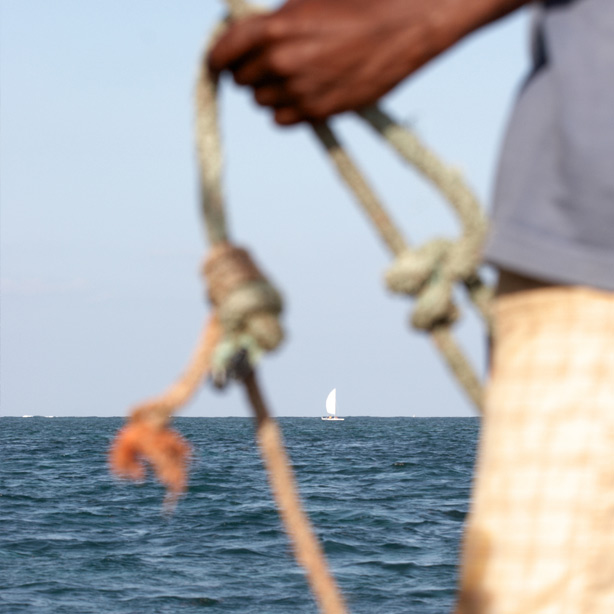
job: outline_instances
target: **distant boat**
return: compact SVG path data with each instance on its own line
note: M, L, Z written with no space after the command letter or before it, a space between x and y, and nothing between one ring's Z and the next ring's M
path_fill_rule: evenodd
M345 419L336 416L336 388L329 393L325 405L328 416L324 416L320 419L327 421L342 421Z
M23 415L22 418L31 418L34 416L32 415Z

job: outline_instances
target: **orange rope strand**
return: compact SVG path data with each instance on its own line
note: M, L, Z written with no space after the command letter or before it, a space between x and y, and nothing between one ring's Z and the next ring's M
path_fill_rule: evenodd
M132 411L128 423L118 433L109 451L109 463L111 471L119 477L135 480L143 480L146 475L146 465L150 465L159 481L167 487L166 508L172 508L181 494L186 491L188 467L191 449L188 443L175 431L167 427L172 415L192 397L200 383L204 380L210 370L212 353L221 336L221 328L214 314L205 326L196 350L183 375L163 395L137 405Z

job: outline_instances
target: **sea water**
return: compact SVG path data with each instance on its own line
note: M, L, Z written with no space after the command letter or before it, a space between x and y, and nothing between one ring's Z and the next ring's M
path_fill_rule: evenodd
M163 489L152 480L137 485L116 480L107 472L106 453L111 439L123 420L116 418L0 418L0 610L2 614L174 613L181 614L243 612L263 614L314 614L318 611L302 572L294 560L271 497L254 438L252 421L247 418L179 418L174 423L195 448L189 490L170 518L162 514ZM343 422L327 423L317 418L281 418L280 422L304 503L351 613L441 614L450 610L454 602L460 539L469 497L479 423L475 418L388 418L348 417Z

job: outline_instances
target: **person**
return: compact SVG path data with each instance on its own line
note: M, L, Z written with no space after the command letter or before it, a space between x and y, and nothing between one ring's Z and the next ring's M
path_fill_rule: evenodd
M501 271L494 305L495 337L472 501L464 538L460 586L456 609L459 614L612 614L614 608L614 169L614 1L610 0L548 0L533 4L533 67L516 100L500 159L491 226L484 258ZM316 122L375 102L416 70L470 34L529 3L525 0L291 0L276 11L235 22L211 50L208 61L212 72L230 71L237 83L250 87L258 104L271 108L278 125Z

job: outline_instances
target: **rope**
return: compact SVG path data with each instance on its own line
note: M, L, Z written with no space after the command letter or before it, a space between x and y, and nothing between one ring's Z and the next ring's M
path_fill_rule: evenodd
M186 490L190 448L186 441L176 432L168 428L172 415L188 402L210 370L213 352L221 336L221 329L217 318L213 315L204 328L195 351L184 373L169 389L159 396L137 405L130 413L127 423L116 436L109 451L109 463L111 471L120 477L136 480L144 479L146 470L145 463L151 465L157 477L168 488L164 506L168 512L172 510L179 496Z
M151 465L160 481L167 486L167 507L172 508L186 488L190 448L180 435L168 428L172 415L192 397L200 383L209 376L221 387L231 378L242 380L256 420L257 438L275 500L298 562L305 569L310 586L324 614L344 614L346 610L343 599L330 573L323 553L300 502L294 478L277 423L271 418L257 383L254 366L263 352L276 349L284 337L279 318L282 307L281 296L256 265L247 251L231 244L225 212L222 185L222 151L218 125L217 84L209 74L203 58L196 87L196 136L201 182L201 210L211 248L203 268L213 314L204 330L194 355L183 375L162 395L140 404L133 409L127 424L118 434L110 450L109 459L112 471L123 477L143 480L147 463ZM459 242L437 240L418 249L411 249L369 185L328 126L324 123L314 126L314 130L340 174L396 259L386 276L390 289L417 296L412 325L428 331L453 372L478 408L482 395L479 381L451 334L450 328L457 316L457 309L452 300L452 284L462 281L480 312L488 321L488 290L478 276L479 250L485 231L485 223L474 196L459 176L446 167L412 135L375 107L369 107L360 113L403 157L433 182L453 205L465 230ZM242 0L225 0L232 18L240 18L256 11ZM210 45L225 30L222 23L214 32Z
M203 60L196 90L196 133L201 179L201 205L208 238L212 246L203 270L209 289L209 300L215 308L224 332L212 356L214 381L224 386L229 376L242 379L257 422L257 439L275 500L298 563L305 569L310 586L322 611L326 614L345 614L346 610L341 594L328 569L325 557L301 505L294 479L277 424L270 416L258 386L253 367L262 351L269 351L277 347L284 336L278 319L282 306L281 297L256 266L247 251L231 244L224 209L223 191L221 186L222 158L217 116L216 85L210 76ZM253 11L245 2L228 0L227 4L233 17L242 17ZM219 27L213 37L219 36Z
M254 13L257 9L248 4L245 0L224 0L224 1L228 8L229 12L233 19L239 19Z
M279 321L282 305L281 295L257 268L247 251L232 245L225 211L222 183L222 150L219 128L217 102L217 84L208 70L206 60L207 51L224 31L225 25L219 23L211 36L201 63L195 91L196 119L195 131L201 184L201 212L211 250L203 270L209 286L209 299L219 315L224 331L224 338L214 356L215 371L214 381L222 385L227 381L231 366L239 354L245 353L251 367L255 366L262 353L277 348L283 340L283 330ZM242 17L259 11L240 0L230 0L226 3L233 17Z
M371 221L386 245L396 258L386 275L386 281L392 290L418 296L411 321L413 326L431 333L436 346L442 354L446 363L475 406L480 410L482 402L482 387L478 377L453 337L450 328L458 317L458 310L451 297L456 274L442 265L446 262L452 263L461 251L452 242L437 240L417 250L411 250L403 236L388 214L375 193L328 125L322 122L314 126L315 133L326 150L339 174L355 197L358 203ZM466 266L466 282L471 288L471 295L475 296L487 315L484 287L473 268Z
M467 290L470 298L483 318L490 331L491 325L490 303L491 291L483 282L477 272L481 259L481 250L488 226L487 220L477 198L458 172L446 166L437 155L426 147L415 134L408 130L374 105L360 110L359 115L387 141L397 152L404 159L434 185L455 209L463 227L463 234L457 243L449 245L447 257L448 276L454 281L461 281Z
M211 249L203 269L204 274L208 284L210 301L215 308L221 323L227 335L231 336L243 333L252 338L256 345L267 352L275 349L283 340L283 332L279 323L278 317L282 309L282 298L257 267L247 251L236 247L228 243L219 243Z
M339 174L353 193L357 201L378 232L381 238L393 254L398 255L404 252L407 246L405 239L390 217L377 196L344 148L328 124L320 123L313 126L315 134L326 151Z
M308 518L302 509L290 462L285 451L279 427L269 414L257 384L255 375L252 371L245 380L246 391L256 417L257 427L257 438L275 500L287 533L292 543L295 556L300 565L306 570L308 581L322 612L329 614L345 614L346 608L341 594L329 571L325 556L314 534Z
M436 240L418 249L411 249L373 190L345 150L327 123L313 125L315 134L327 152L338 172L389 249L396 258L385 277L388 287L394 292L409 294L417 298L411 321L414 327L431 333L448 366L477 408L481 408L482 391L480 382L471 365L452 336L451 325L458 319L459 311L453 300L453 286L460 280L469 291L469 296L490 329L489 292L477 273L481 249L487 225L477 199L458 173L446 167L437 156L422 144L418 138L376 107L372 106L360 111L360 116L382 135L400 155L432 182L454 207L465 230L457 242ZM210 229L220 217L217 203L221 193L221 148L219 144L215 90L203 61L200 81L209 81L197 87L198 139L203 180L204 201L203 213ZM226 1L231 18L241 18L255 11L243 0ZM217 235L211 229L209 235Z
M195 101L196 105L196 141L199 165L201 189L201 210L202 218L206 223L205 227L209 244L213 245L229 239L224 208L224 201L222 189L222 149L218 125L217 92L217 82L213 80L203 59L196 85ZM211 47L224 29L220 24L212 35L207 50Z

